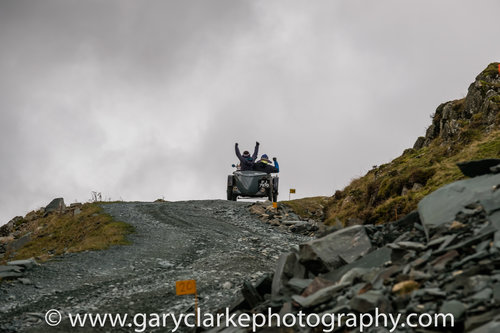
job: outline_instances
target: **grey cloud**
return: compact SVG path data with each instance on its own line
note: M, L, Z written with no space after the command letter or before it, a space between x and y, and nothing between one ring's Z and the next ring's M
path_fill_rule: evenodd
M288 187L296 187L299 195L329 195L374 165L386 162L410 146L430 122L429 116L441 101L462 97L476 74L499 55L496 18L500 5L493 1L457 5L451 1L378 2L355 1L181 1L18 1L0 1L0 107L1 155L0 176L0 223L45 203L56 196L64 196L68 201L89 199L91 191L101 191L106 198L131 200L224 198L226 176L235 160L233 149L234 141L251 150L256 139L262 143L262 151L280 158L282 194L286 197Z

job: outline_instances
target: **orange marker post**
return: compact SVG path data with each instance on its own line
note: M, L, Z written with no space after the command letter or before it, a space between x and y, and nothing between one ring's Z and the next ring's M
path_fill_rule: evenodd
M498 65L498 70L500 75L500 62Z
M196 286L196 281L194 280L183 280L181 281L176 281L176 295L185 295L194 294L195 296L195 325L197 325L198 320L198 302Z

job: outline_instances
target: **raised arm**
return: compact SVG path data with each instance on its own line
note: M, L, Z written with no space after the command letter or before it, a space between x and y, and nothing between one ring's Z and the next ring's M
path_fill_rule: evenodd
M253 161L255 161L256 160L258 156L258 152L260 143L258 142L256 142L256 144L253 155L252 156Z
M279 163L278 165L277 159L278 158L274 157L273 156L274 166L277 170L278 174L279 172Z
M236 155L241 162L242 158L238 145L238 143L235 143L235 151Z

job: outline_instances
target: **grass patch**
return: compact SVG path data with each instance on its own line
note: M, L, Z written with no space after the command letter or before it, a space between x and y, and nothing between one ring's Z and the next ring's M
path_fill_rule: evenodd
M287 201L280 201L280 203L289 207L299 216L304 219L315 218L323 219L324 209L325 206L328 202L328 197L319 196L317 197L313 197L298 199Z
M41 261L45 261L51 257L65 253L74 252L79 252L89 250L101 250L106 249L112 245L123 245L130 244L126 237L130 233L134 232L134 228L128 224L114 220L111 216L103 212L102 208L97 203L86 203L81 208L81 212L74 216L72 212L64 214L54 214L31 221L29 227L24 230L32 233L31 241L14 253L10 259L10 252L4 257L10 260L24 259L34 257Z

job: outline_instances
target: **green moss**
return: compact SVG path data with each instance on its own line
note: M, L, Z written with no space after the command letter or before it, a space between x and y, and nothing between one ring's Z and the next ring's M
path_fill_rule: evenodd
M497 62L493 62L488 65L486 69L481 72L480 76L493 76L497 74L498 74L499 70L499 66L498 68L499 63Z
M298 215L303 218L308 219L318 211L323 212L325 207L328 202L329 198L323 196L314 197L304 198L294 200L286 201L280 201L280 204L286 205L294 211L294 213Z
M498 104L500 103L500 95L495 95L491 97L490 96L490 101L491 101Z

